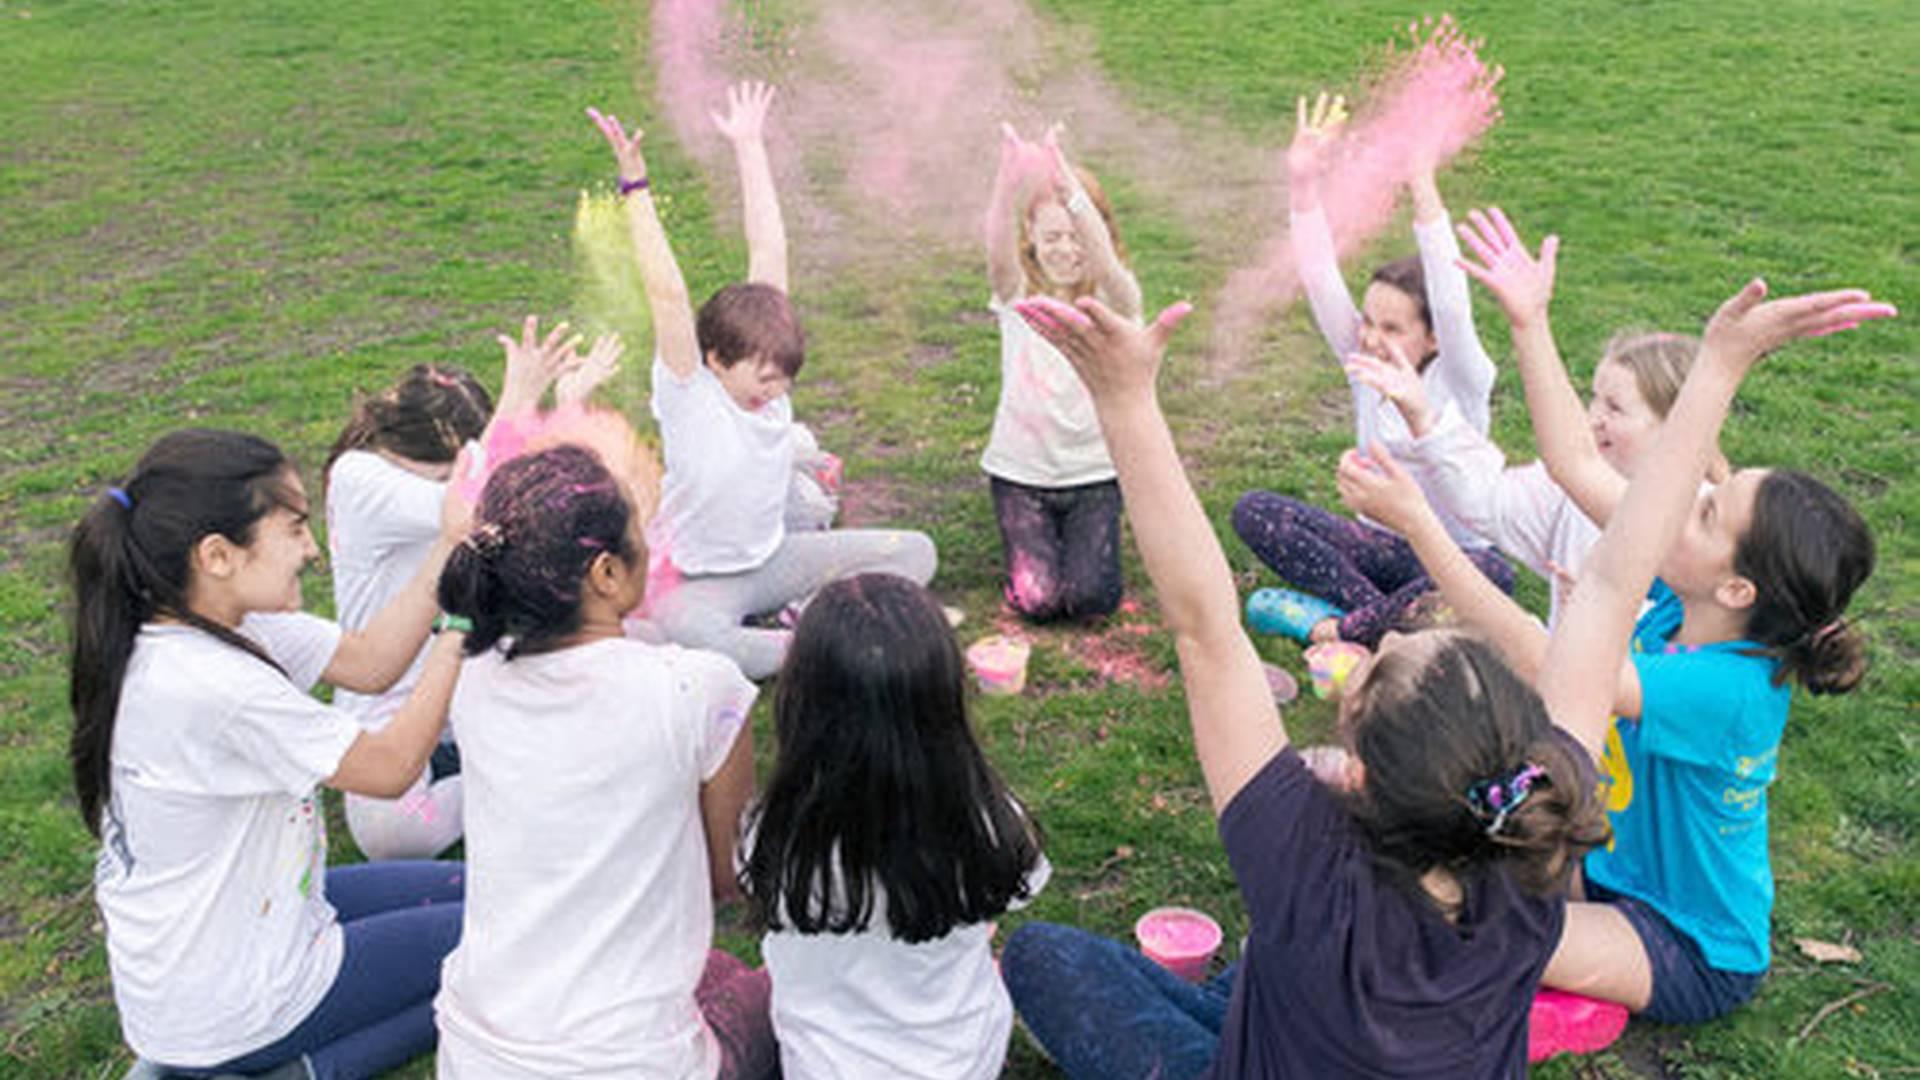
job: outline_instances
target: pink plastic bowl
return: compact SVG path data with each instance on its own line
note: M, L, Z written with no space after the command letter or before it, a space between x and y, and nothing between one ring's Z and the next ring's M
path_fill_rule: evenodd
M1222 940L1222 929L1216 921L1203 912L1185 907L1169 906L1152 909L1138 919L1134 928L1137 941L1144 954L1180 978L1193 982L1201 980Z

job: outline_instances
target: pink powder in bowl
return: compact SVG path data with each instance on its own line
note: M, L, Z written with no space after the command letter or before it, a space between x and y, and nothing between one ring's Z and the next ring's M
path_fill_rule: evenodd
M1169 906L1154 909L1141 916L1134 928L1142 953L1182 979L1197 982L1202 978L1223 937L1220 925L1205 913L1187 907Z

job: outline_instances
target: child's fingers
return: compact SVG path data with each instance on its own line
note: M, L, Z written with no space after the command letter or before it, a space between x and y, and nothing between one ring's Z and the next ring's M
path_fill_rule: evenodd
M1560 239L1557 234L1551 234L1543 240L1540 251L1538 261L1544 272L1550 277L1553 273L1557 264L1557 253L1560 243Z
M1507 246L1512 247L1525 248L1517 231L1501 208L1497 205L1490 208L1490 214L1502 240Z
M1093 320L1080 308L1062 302L1051 297L1042 296L1029 299L1026 303L1042 311L1053 320L1064 325L1087 327L1094 325ZM1091 312L1093 308L1087 306L1086 311Z
M1500 261L1498 252L1482 235L1466 225L1456 227L1460 237L1489 272ZM1482 280L1489 280L1483 276ZM1473 211L1476 215L1479 211Z
M1296 133L1309 128L1309 116L1307 98L1304 94L1296 97L1296 112L1297 116Z
M1193 304L1183 300L1169 305L1158 314L1150 325L1150 329L1163 345L1171 336L1173 332L1193 311Z

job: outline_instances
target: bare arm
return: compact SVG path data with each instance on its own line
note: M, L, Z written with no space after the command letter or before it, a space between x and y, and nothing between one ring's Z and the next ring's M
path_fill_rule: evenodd
M754 775L751 725L744 721L725 760L713 777L701 784L699 797L702 821L707 845L713 896L717 899L731 898L739 893L735 864L735 850L738 844L741 816L753 793Z
M1142 310L1142 295L1137 280L1130 270L1121 262L1106 224L1060 145L1057 127L1048 133L1048 148L1053 156L1056 181L1060 185L1063 202L1085 255L1089 272L1098 294L1109 307L1127 318L1138 319Z
M749 254L749 280L788 292L788 240L764 139L764 122L776 91L770 84L748 81L729 87L727 114L712 114L713 121L734 150L742 191L744 224Z
M626 211L636 257L648 298L659 356L677 378L690 378L701 362L690 295L660 221L650 188L642 188L625 195ZM616 117L588 108L588 112L616 154L623 184L646 180L648 173L639 145L642 135L637 129L630 137Z
M1605 526L1626 489L1626 481L1600 455L1580 401L1566 373L1547 315L1557 266L1558 236L1549 236L1542 242L1538 260L1530 255L1500 208L1473 212L1459 231L1479 261L1460 260L1461 268L1492 290L1511 324L1517 364L1521 374L1539 453L1553 478L1591 520Z
M1018 251L1018 217L1026 165L1032 154L1032 146L1023 140L1009 124L1003 123L1000 156L983 225L983 231L990 287L996 300L1009 303L1025 294L1025 275L1020 263Z
M1718 435L1737 388L1757 360L1791 340L1848 329L1864 319L1892 316L1891 306L1873 303L1864 290L1843 290L1765 302L1766 284L1756 278L1721 306L1707 325L1700 351L1679 396L1660 429L1650 458L1662 467L1638 470L1602 535L1587 556L1552 638L1538 688L1555 722L1598 751L1611 714L1640 715L1638 674L1626 658L1629 638L1641 602L1664 556L1673 548L1698 500L1701 481L1717 450Z
M338 790L381 798L396 798L405 793L426 767L444 723L461 664L461 648L466 635L449 630L436 637L419 682L389 723L378 732L363 731L350 745L335 772L324 784ZM411 648L404 655L409 661L415 652Z
M1130 523L1179 657L1197 755L1217 814L1225 809L1242 787L1287 745L1287 735L1251 642L1241 628L1238 596L1223 551L1185 475L1157 399L1155 381L1169 334L1189 310L1184 304L1169 308L1147 327L1137 326L1090 297L1076 308L1043 299L1021 304L1021 314L1074 364L1091 393L1119 478Z

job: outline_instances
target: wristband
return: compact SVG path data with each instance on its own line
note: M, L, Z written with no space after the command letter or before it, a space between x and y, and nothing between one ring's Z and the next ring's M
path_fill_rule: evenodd
M436 616L431 625L431 630L435 634L450 630L462 633L471 633L473 629L473 621L463 616L442 612Z
M636 180L620 179L618 186L620 196L624 197L632 192L648 190L651 182L648 177L644 176Z

